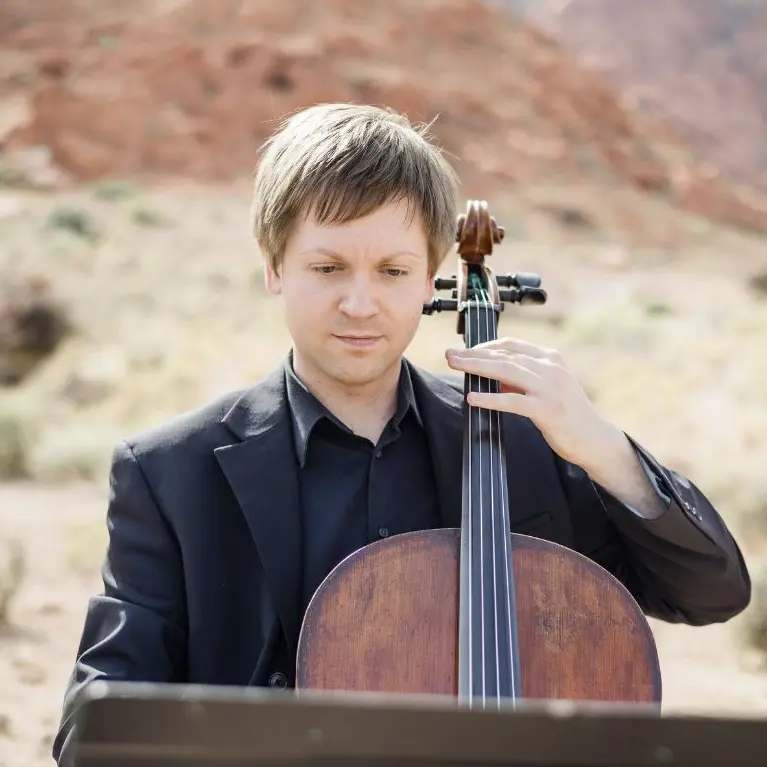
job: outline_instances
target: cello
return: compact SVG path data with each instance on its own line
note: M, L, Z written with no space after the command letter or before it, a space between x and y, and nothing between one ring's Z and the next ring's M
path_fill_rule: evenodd
M563 700L660 704L661 682L658 656L649 623L627 588L607 570L578 552L551 541L511 532L501 413L469 405L463 400L462 527L410 532L371 543L345 557L324 579L309 604L300 630L296 666L296 692L311 689L450 695L471 707L489 708L525 700ZM457 311L457 329L467 347L496 339L499 316L505 303L545 303L546 295L536 274L495 276L485 260L504 236L484 201L469 200L466 214L457 218L457 274L449 279L436 277L435 288L452 290L452 299L434 298L422 311ZM498 391L498 382L464 373L464 391Z

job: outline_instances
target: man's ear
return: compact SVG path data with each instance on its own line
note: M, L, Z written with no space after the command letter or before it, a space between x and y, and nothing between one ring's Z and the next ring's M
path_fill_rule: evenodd
M276 269L272 265L270 259L264 259L264 281L266 289L268 292L274 295L279 295L281 292L281 278L279 272L279 264Z
M435 275L430 268L427 272L426 282L424 288L423 303L426 304L430 302L435 296Z

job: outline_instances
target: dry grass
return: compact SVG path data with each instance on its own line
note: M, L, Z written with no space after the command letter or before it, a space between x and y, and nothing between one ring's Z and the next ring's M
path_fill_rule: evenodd
M0 539L0 630L12 620L11 609L23 582L26 569L25 550L22 542L16 538Z
M33 449L39 430L40 414L34 397L16 393L4 395L0 400L0 479L11 479L28 477L31 473L29 464L30 454Z

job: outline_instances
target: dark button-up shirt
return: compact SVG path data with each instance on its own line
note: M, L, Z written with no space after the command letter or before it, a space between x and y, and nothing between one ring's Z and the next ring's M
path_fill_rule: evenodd
M294 373L290 361L286 368L287 395L293 423L295 451L298 459L302 520L303 576L302 611L326 575L346 556L373 541L396 534L440 527L440 518L435 479L427 440L407 366L402 363L396 412L387 424L377 443L355 434L314 397Z

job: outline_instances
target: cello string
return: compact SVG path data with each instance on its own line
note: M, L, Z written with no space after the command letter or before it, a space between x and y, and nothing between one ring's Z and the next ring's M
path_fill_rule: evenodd
M507 643L509 667L509 674L511 686L510 696L514 708L516 703L516 671L515 656L517 649L514 644L514 637L512 609L512 577L511 570L512 564L510 548L510 511L507 519L505 511L508 507L505 467L501 464L501 458L504 454L501 438L501 412L496 410L494 416L496 424L495 437L497 453L499 460L498 474L499 492L499 513L502 518L498 527L502 534L502 562L505 589L504 600L507 622ZM502 387L498 383L495 387L499 393Z
M498 526L498 521L496 512L494 479L495 469L493 460L492 439L493 428L496 424L496 411L489 410L486 415L489 429L488 441L490 494L489 501L490 508L492 552L493 566L492 570L494 637L496 689L496 699L499 703L501 698L499 622L498 615L500 606L497 581L498 547L496 540L496 530ZM484 288L482 294L482 300L485 318L485 328L484 341L492 340L490 329L490 313L493 307L487 292ZM488 377L487 382L488 393L496 388Z
M473 414L470 406L469 411L468 437L469 443L469 467L467 480L469 485L468 498L468 521L465 532L468 536L468 586L467 590L468 600L468 678L469 704L473 708L474 696L474 666L475 662L473 645L474 633L473 613L474 599L473 566L474 544L474 514L473 501L474 497L473 476L473 462L472 458L473 444ZM466 313L467 333L467 347L471 344L472 335L471 304L470 302ZM472 390L473 375L468 375L469 391Z
M505 601L507 613L508 630L507 644L511 686L510 694L512 708L516 708L516 693L517 681L515 677L516 671L515 657L518 650L515 645L514 637L512 607L512 585L513 581L512 572L510 508L508 504L505 466L499 466L499 489L501 513L504 517L500 526L503 532L503 568L505 579ZM496 410L497 426L496 435L498 455L502 456L501 431L501 413ZM509 514L507 519L504 511L509 507ZM500 384L497 390L501 390Z
M482 436L482 408L473 408L477 418L477 432L480 438L478 447L479 451L478 469L479 477L478 487L479 497L479 532L480 564L479 562L481 603L481 651L480 660L481 666L482 706L486 707L486 690L487 674L486 651L486 620L487 614L485 596L485 571L484 560L485 556L484 545L484 495L482 491L482 467L483 463ZM480 323L479 304L480 297L475 287L474 299L473 303L476 314L476 320L475 329L477 336L475 343L480 341L479 332L481 327ZM476 375L476 390L481 392L482 386L481 376Z
M479 579L477 583L479 590L478 610L479 624L479 653L470 653L470 668L473 673L476 669L479 675L478 690L482 708L486 706L487 665L486 658L486 623L487 613L485 600L484 541L484 502L482 490L482 408L470 407L469 416L469 463L470 467L469 474L470 487L469 500L469 522L470 538L469 549L472 561L476 552L479 560ZM480 305L481 295L474 280L474 292L467 309L467 339L470 346L475 345L481 341ZM472 373L469 377L469 390L482 391L482 377ZM478 437L476 464L473 458L473 447L475 433ZM475 605L474 586L472 582L470 593L470 605ZM479 496L478 502L479 512L477 516L475 489ZM475 627L470 621L470 637L473 637ZM475 470L479 476L475 487L474 480ZM475 699L473 683L470 688ZM470 574L475 571L470 566Z

